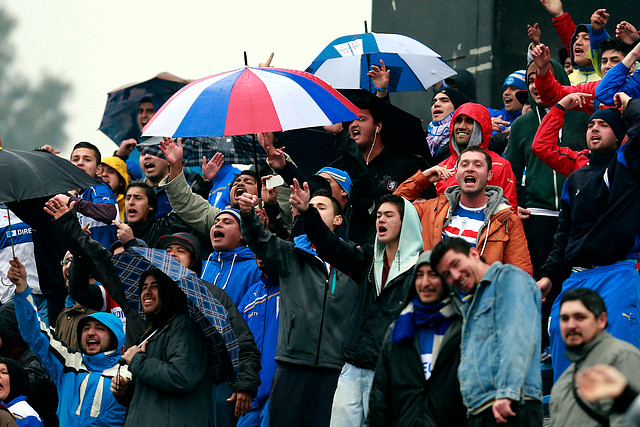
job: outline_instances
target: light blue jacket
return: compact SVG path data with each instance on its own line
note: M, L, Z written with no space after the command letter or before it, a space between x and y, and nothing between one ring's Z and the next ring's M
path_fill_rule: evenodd
M47 369L58 390L59 400L57 411L61 426L123 426L126 409L116 401L110 389L111 379L119 372L121 376L130 379L131 375L125 366L119 371L117 363L122 354L121 350L125 342L125 336L121 321L113 314L100 312L89 315L108 327L117 338L117 349L91 356L71 350L62 343L37 316L30 289L13 296L20 333L29 346Z
M463 401L469 412L473 413L487 403L497 399L506 398L518 401L528 398L542 400L542 384L539 360L541 336L541 294L533 278L516 266L494 262L483 276L469 302L461 307L464 321L462 326L461 359L458 371Z

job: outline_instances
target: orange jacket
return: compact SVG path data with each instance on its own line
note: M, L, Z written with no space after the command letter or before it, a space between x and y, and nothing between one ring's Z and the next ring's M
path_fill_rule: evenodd
M532 275L533 271L526 238L522 222L512 208L505 202L501 188L496 186L487 186L486 192L489 199L486 210L492 210L492 214L479 233L476 245L477 249L489 264L498 261L515 265ZM447 189L444 193L433 199L413 203L419 215L422 227L422 237L425 250L433 249L442 238L443 230L455 210L460 199L460 191L457 185ZM431 185L421 172L419 172L403 183L394 193L410 200L415 200L423 190ZM455 205L451 207L451 200Z

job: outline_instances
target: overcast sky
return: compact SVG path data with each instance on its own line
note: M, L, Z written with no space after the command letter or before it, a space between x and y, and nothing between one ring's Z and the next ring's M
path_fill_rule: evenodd
M44 72L61 77L72 84L73 92L64 105L69 117L66 130L69 140L66 146L61 148L65 157L75 142L86 140L96 143L107 157L117 146L98 129L108 92L125 84L146 80L163 71L188 79L199 78L244 66L243 51L247 50L250 66L257 66L274 50L275 56L272 65L283 68L302 69L321 48L336 37L363 32L365 19L371 29L371 0L326 0L314 2L295 0L256 0L206 1L184 0L177 2L147 0L95 2L75 0L52 1L38 0L0 0L0 4L19 22L10 39L16 50L16 68L34 80L40 79Z

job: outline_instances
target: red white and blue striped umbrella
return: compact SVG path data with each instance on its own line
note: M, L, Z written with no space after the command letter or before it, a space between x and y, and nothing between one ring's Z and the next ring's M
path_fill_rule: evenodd
M300 71L271 68L244 68L215 75L190 83L171 97L145 126L143 136L189 137L230 136L266 132L272 132L327 125L357 119L359 109L326 83L313 75Z

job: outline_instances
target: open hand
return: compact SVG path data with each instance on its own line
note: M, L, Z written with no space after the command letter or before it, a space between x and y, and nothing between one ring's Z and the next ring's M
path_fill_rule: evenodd
M310 192L308 183L304 182L302 188L299 184L298 180L294 177L293 183L290 187L291 192L290 197L290 202L291 206L295 208L299 211L305 211L309 208Z
M206 156L203 156L202 167L202 174L205 179L209 180L213 180L224 164L224 155L218 151L208 162Z
M172 166L182 162L183 157L183 153L182 138L177 138L174 142L174 138L163 137L163 140L159 143L159 147L169 164Z

